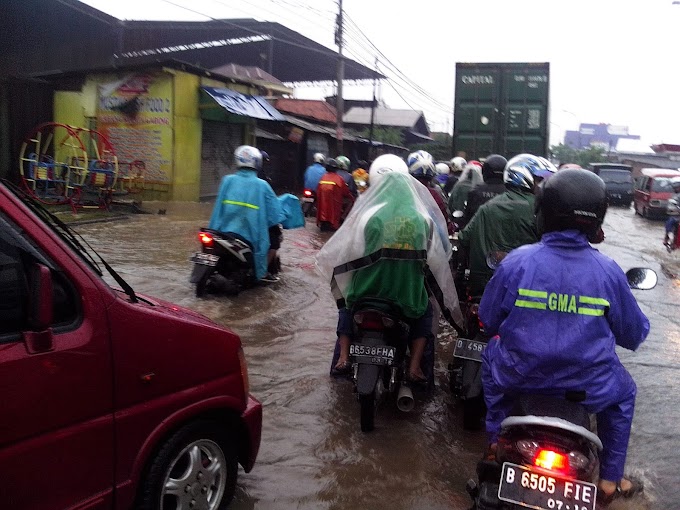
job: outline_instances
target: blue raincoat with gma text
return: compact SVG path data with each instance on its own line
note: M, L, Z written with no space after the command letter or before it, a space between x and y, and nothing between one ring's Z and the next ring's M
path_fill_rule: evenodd
M545 233L540 242L515 249L503 261L486 287L480 306L479 313L487 334L498 337L490 341L483 357L482 378L487 406L487 432L492 443L496 441L502 421L511 407L510 396L519 393L540 393L564 396L564 391L585 391L586 397L584 404L589 412L598 414L598 431L605 447L602 458L601 477L610 480L619 480L623 474L626 448L634 409L635 383L621 363L615 350L616 345L635 351L649 333L649 321L640 309L630 289L625 275L618 264L589 245L586 235L575 230Z
M258 178L256 172L248 169L240 169L236 173L223 177L208 228L224 232L233 232L240 235L253 245L256 278L260 279L267 273L267 254L270 246L269 233L269 228L284 221L285 217L281 204L270 185L265 181Z

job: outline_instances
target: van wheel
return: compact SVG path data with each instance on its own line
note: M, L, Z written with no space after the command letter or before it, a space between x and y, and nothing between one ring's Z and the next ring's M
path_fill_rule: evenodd
M642 217L646 219L649 217L648 214L647 208L645 207L643 207L642 212Z
M153 460L141 488L139 510L155 510L199 508L213 510L224 510L233 499L237 478L237 457L223 427L209 421L196 421L185 426L169 438L160 449Z

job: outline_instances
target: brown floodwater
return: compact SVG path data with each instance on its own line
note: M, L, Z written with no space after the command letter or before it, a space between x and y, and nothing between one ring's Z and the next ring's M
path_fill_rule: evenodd
M330 234L321 233L309 219L305 228L287 231L280 252L283 268L281 282L245 291L235 297L219 296L197 299L189 279L191 270L190 255L199 248L196 232L209 219L211 204L149 202L143 207L154 214L133 215L126 220L75 227L138 292L155 296L198 311L235 331L242 339L249 367L252 392L264 406L262 444L257 462L251 474L240 473L233 509L467 509L471 503L464 489L466 481L475 475L475 465L486 443L483 432L464 432L460 407L449 392L446 367L450 359L453 338L451 329L442 323L437 339L436 388L431 396L417 400L416 410L406 415L387 404L378 410L375 432L364 434L359 429L359 407L349 382L328 377L338 314L327 284L315 270L314 257ZM638 398L626 469L644 479L648 489L645 499L610 508L661 509L680 508L680 461L675 453L680 445L680 315L680 286L676 278L679 254L666 254L662 246L663 224L635 217L632 210L610 209L605 226L607 240L599 249L616 259L625 270L634 266L652 267L659 275L659 285L651 291L634 291L653 327L649 337L636 353L621 351L620 356L638 384Z

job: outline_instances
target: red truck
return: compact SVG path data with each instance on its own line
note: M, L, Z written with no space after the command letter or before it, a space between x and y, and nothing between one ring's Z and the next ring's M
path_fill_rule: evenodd
M0 183L0 442L0 508L23 509L225 509L234 494L239 462L248 473L252 468L261 444L262 405L249 394L247 367L239 336L195 312L156 299L139 295L72 230L9 183ZM122 288L111 288L102 278L106 269Z

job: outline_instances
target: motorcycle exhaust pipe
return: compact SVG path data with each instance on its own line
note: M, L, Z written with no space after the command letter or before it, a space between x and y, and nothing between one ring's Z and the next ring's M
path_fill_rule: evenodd
M398 393L397 402L397 406L400 411L405 412L409 412L413 410L415 406L415 403L412 391L409 387L402 384L399 389Z

